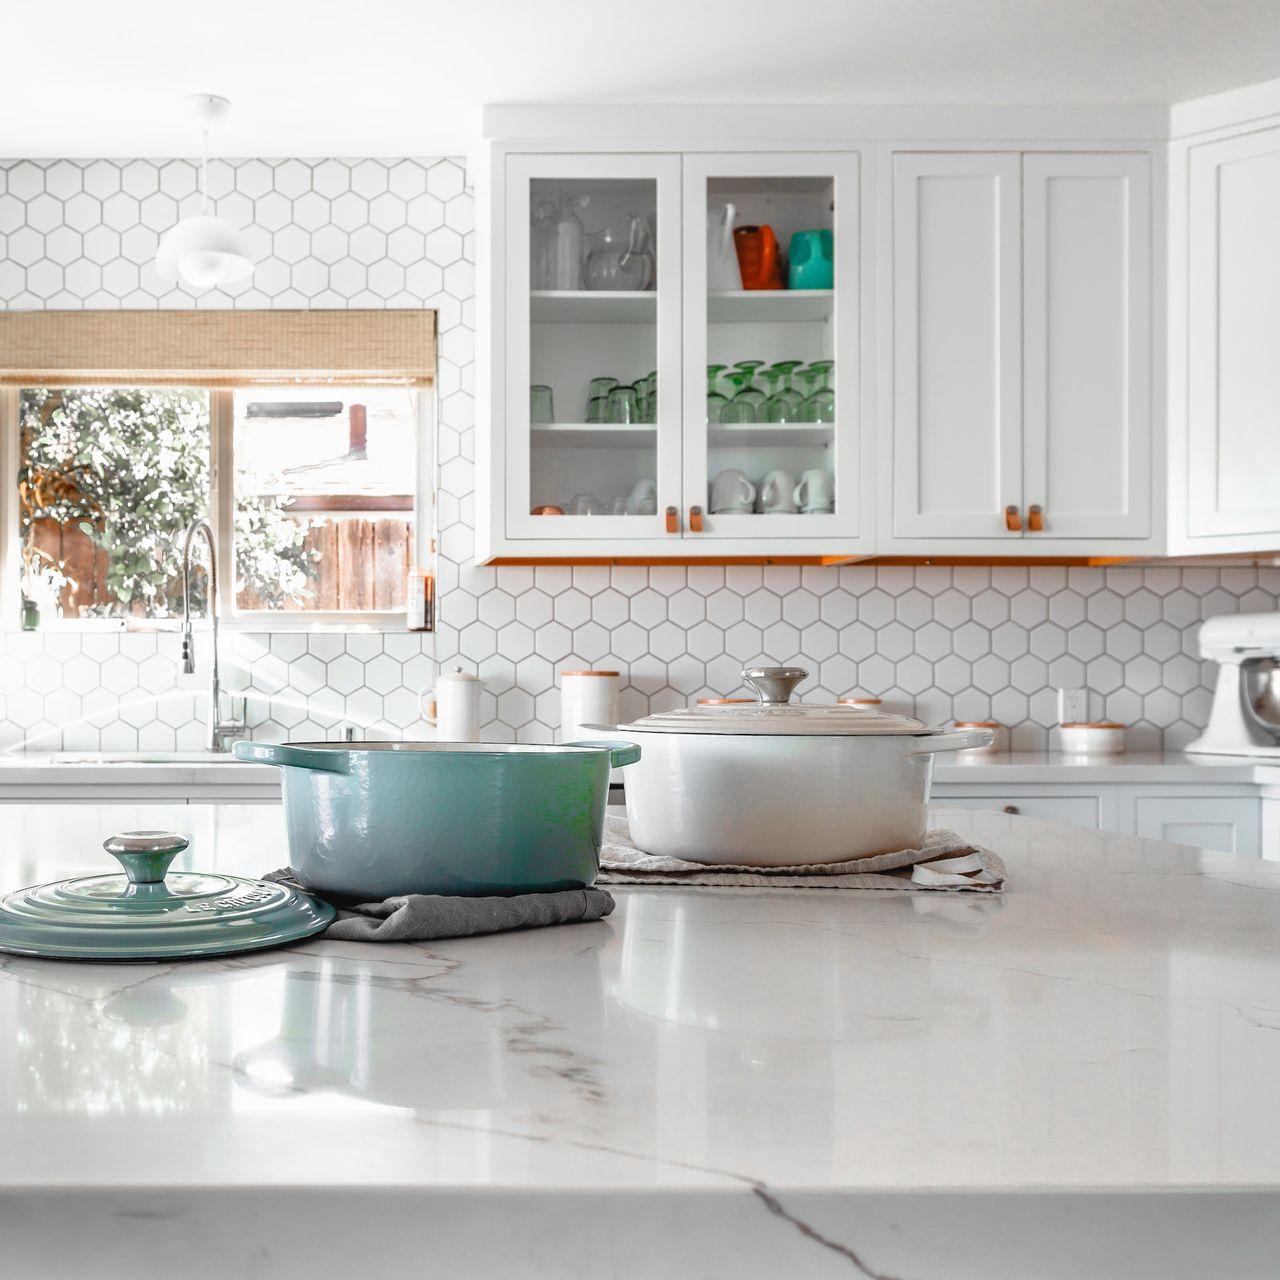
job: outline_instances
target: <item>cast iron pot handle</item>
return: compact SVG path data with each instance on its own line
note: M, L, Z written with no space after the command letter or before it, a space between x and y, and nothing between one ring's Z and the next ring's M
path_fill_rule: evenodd
M343 774L349 772L349 759L347 750L320 750L290 745L241 741L234 744L233 753L236 759L248 762L277 766L289 766Z
M637 744L628 742L624 743L585 740L563 744L568 746L579 747L606 748L610 750L610 758L611 768L620 768L638 761L641 756L641 747Z
M919 750L912 754L918 757L926 756L939 752L985 747L991 743L994 737L994 731L989 729L974 729L949 732L924 736L918 739Z

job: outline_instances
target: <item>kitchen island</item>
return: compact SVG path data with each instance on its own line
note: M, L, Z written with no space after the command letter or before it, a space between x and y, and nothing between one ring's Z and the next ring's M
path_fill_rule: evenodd
M938 819L997 849L1010 867L1004 896L684 888L619 889L617 912L601 923L423 945L316 942L222 961L100 966L0 957L0 1274L16 1277L547 1277L893 1277L897 1280L1274 1277L1280 1251L1280 865L997 813L941 809ZM194 836L176 866L259 874L284 862L283 816L274 806L7 806L0 836L0 889L104 868L100 839L119 829L173 824Z

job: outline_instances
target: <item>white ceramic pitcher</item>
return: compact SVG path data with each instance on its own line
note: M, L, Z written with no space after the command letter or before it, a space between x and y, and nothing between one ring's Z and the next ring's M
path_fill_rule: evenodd
M730 202L721 207L709 211L707 217L707 287L709 291L730 291L742 289L741 274L733 234L736 217L736 206Z

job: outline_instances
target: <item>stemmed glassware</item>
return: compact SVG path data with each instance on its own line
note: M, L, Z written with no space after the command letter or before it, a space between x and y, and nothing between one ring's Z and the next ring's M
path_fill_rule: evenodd
M763 375L770 384L771 392L765 404L765 420L771 423L794 423L802 420L803 397L792 385L792 374L803 362L795 360L776 361Z
M735 394L722 408L719 421L723 424L735 424L754 423L758 421L758 404L762 397L753 384L751 371L735 368L725 374L726 379L735 389Z
M803 370L802 374L812 389L805 399L803 407L803 418L804 422L829 424L835 422L835 391L830 385L830 374L834 367L834 361L825 359L811 362L807 369Z
M746 374L746 381L734 398L744 397L751 403L755 415L752 420L758 422L762 420L765 396L755 383L755 372L765 364L760 360L744 360L735 362L734 369Z
M707 424L716 424L722 421L723 408L728 404L728 399L719 391L717 386L720 375L725 372L726 366L721 364L708 364L707 369Z

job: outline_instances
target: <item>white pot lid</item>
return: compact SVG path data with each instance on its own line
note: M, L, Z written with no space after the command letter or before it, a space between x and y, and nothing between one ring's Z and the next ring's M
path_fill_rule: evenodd
M742 679L758 696L754 704L702 705L655 713L618 729L628 732L669 732L732 735L813 736L924 736L941 731L909 717L877 711L868 707L836 704L802 704L789 702L792 689L810 674L799 667L760 667L743 670Z

